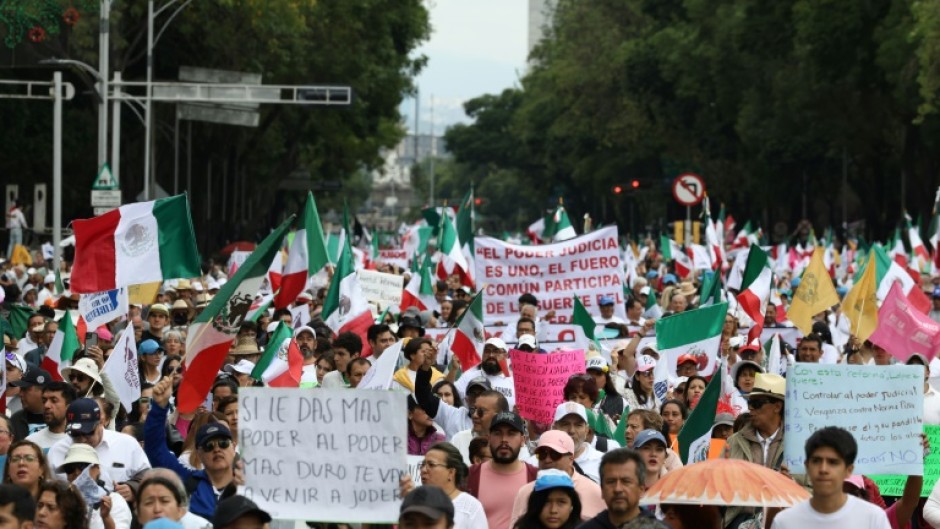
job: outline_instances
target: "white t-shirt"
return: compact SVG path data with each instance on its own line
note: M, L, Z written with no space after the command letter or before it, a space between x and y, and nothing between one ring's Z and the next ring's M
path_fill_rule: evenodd
M457 497L453 499L454 511L454 529L488 529L487 518L483 507L479 500L465 492L461 492Z
M480 366L477 366L463 373L461 377L456 381L455 385L463 398L466 398L466 389L472 379L483 375L490 383L493 390L497 391L506 397L510 410L515 406L514 385L513 377L507 377L501 373L494 375L490 375L485 373Z
M59 433L54 433L50 431L48 427L27 436L26 440L36 443L39 446L44 449L49 449L59 441L68 438L68 436L65 432Z
M811 507L809 499L804 501L789 509L783 511L777 515L773 522L772 529L812 529L819 528L884 529L890 529L890 524L884 511L878 506L849 495L845 504L836 512L829 514L823 514L816 511Z
M940 393L932 387L929 387L924 399L924 416L923 420L924 424L940 425Z

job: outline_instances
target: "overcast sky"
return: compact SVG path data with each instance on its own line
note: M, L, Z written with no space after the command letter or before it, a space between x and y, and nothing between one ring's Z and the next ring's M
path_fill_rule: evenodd
M428 64L416 81L420 91L419 126L421 134L430 133L431 101L433 96L434 133L441 134L446 126L459 122L469 122L461 109L464 101L486 93L498 93L517 84L525 68L527 49L527 24L528 4L526 0L429 0L432 29L431 38L418 51L428 57ZM414 130L415 100L409 97L401 108L410 132Z

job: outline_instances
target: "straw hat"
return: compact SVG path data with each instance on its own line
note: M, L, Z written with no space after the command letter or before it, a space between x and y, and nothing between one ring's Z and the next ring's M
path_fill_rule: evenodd
M234 356L260 354L260 350L256 341L253 337L243 337L238 339L234 347L231 349L230 354Z
M171 308L171 312L176 311L186 311L188 319L192 319L195 314L195 309L186 301L182 299L178 299L172 304Z
M687 297L693 297L697 292L696 288L691 281L683 281L676 292L677 293Z

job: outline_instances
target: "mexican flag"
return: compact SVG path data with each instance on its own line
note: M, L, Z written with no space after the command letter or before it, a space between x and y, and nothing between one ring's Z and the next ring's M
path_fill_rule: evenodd
M586 309L577 295L574 295L574 306L572 319L572 323L580 328L583 332L585 337L596 345L599 352L602 349L594 333L597 326L593 318ZM585 346L585 351L589 348Z
M682 249L680 245L673 240L665 236L660 236L660 247L664 260L670 260L674 262L675 270L680 277L685 278L689 276L693 269L693 265L692 261L689 257Z
M685 465L706 460L711 442L711 435L722 388L722 376L714 376L709 382L697 405L692 411L678 435L678 441L680 449L680 457Z
M894 282L900 282L904 293L913 306L925 314L930 313L931 301L923 292L918 284L903 266L891 259L881 245L876 245L871 249L875 257L876 271L876 296L879 302L883 302L887 296Z
M264 382L267 387L299 387L301 378L304 359L302 354L293 337L293 330L285 322L281 321L270 338L262 356L251 374L252 378Z
M434 296L432 277L430 272L431 262L430 256L426 255L423 263L418 271L414 273L402 293L402 300L399 307L402 312L409 307L416 306L422 311L436 308L439 305Z
M58 328L41 363L42 369L47 370L55 381L62 381L61 370L72 365L75 352L82 347L75 327L68 312L58 322Z
M438 363L442 365L448 365L452 356L455 355L459 361L461 370L466 371L481 363L483 345L485 338L483 322L483 309L482 292L478 292L474 297L467 308L457 321L455 327L446 335L439 348Z
M461 246L460 249L468 266L465 271L466 278L469 282L468 286L474 286L474 221L475 217L474 208L474 193L472 187L461 203L456 215L455 222L455 226Z
M360 336L364 345L363 356L371 355L371 350L367 345L367 330L374 322L365 297L362 291L355 269L352 250L348 237L344 242L340 256L323 305L322 316L326 324L337 334L349 331Z
M716 304L722 302L721 275L720 271L706 275L702 287L700 305L702 307Z
M553 221L554 228L553 239L555 242L564 241L576 237L576 232L563 205L559 205L553 216Z
M748 340L751 341L759 336L763 326L763 322L767 304L769 300L773 281L773 274L769 257L758 245L752 243L748 256L743 275L741 286L741 292L737 295L737 299L743 311L754 321L754 325L749 332Z
M442 225L440 239L440 250L443 255L438 265L437 272L437 276L441 279L445 279L451 275L457 273L461 278L462 285L472 286L468 270L469 266L462 249L462 244L456 229L448 216L444 216L442 220Z
M918 270L924 270L926 266L930 264L930 258L926 247L920 235L919 226L912 225L910 216L905 214L906 227L908 232L908 236L912 251L914 255Z
M722 270L724 263L724 251L723 246L718 234L719 227L717 227L715 222L711 219L710 212L710 202L706 194L703 202L704 220L706 231L706 244L708 251L714 270Z
M668 362L669 372L672 377L676 376L677 359L684 354L690 354L696 357L699 374L706 377L712 374L716 368L721 339L721 333L728 308L727 301L718 304L687 311L658 320L655 324L657 343L660 353L660 360Z
M327 247L313 194L308 192L307 200L304 211L299 220L299 226L289 250L288 256L281 279L281 287L275 298L274 302L275 308L283 308L293 302L306 286L309 276L314 275L330 262Z
M294 217L292 216L268 236L252 253L231 279L225 283L209 305L190 325L186 345L185 370L177 395L177 403L180 413L190 413L196 410L206 397L217 374L222 365L241 326L245 322L253 300L263 282L272 258L278 249Z
M176 278L198 277L201 273L200 266L201 260L196 244L187 195L178 195L169 198L125 205L94 218L74 221L72 225L75 233L75 257L70 286L72 293L92 293L113 290L121 287Z
M268 270L268 279L271 292L277 292L280 288L283 275L284 264L283 253L282 251L278 251L273 258Z
M543 238L546 226L545 219L543 216L531 224L527 228L526 233L532 244L540 244L543 242Z

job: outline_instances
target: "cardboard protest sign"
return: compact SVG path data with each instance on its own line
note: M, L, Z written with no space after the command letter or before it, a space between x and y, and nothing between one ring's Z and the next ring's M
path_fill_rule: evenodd
M940 447L940 425L924 425L924 432L927 436L932 450L924 459L923 483L920 496L928 497L940 477L940 451L934 447ZM902 496L907 478L907 475L870 475L869 477L878 485L882 496Z
M839 426L853 434L859 446L855 467L856 474L888 474L919 475L923 474L923 453L920 436L922 430L924 370L922 366L891 366L829 365L805 363L798 363L787 370L785 417L784 458L792 474L805 474L805 442L813 432L827 426Z
M421 472L421 467L423 464L425 456L407 455L408 472L411 476L413 482L416 487L422 485Z
M128 311L128 294L125 288L118 289L88 294L80 294L78 308L89 329L95 329L104 324L126 315Z
M489 237L475 237L475 280L478 285L483 285L485 305L485 323L489 325L499 321L508 322L518 315L518 297L527 292L537 296L541 311L556 311L556 320L562 323L571 321L573 309L573 296L578 295L585 307L595 316L599 315L598 302L602 296L609 296L615 299L615 315L625 320L623 286L624 274L616 227L606 227L582 236L552 244L533 246L514 245Z
M404 277L399 275L389 274L364 269L357 271L361 289L368 302L375 304L380 310L384 310L387 306L397 306L401 304L402 296L402 291L404 287Z
M408 470L406 433L407 407L404 393L388 391L335 389L319 389L315 391L293 388L244 388L239 393L239 446L244 466L246 484L243 493L275 518L305 520L313 517L318 520L338 522L393 523L398 519L399 500L398 493L400 475Z
M546 424L552 423L556 406L564 401L563 389L571 375L585 372L585 362L584 351L559 351L548 354L530 353L512 349L510 355L513 371L516 405L520 414L523 418Z

